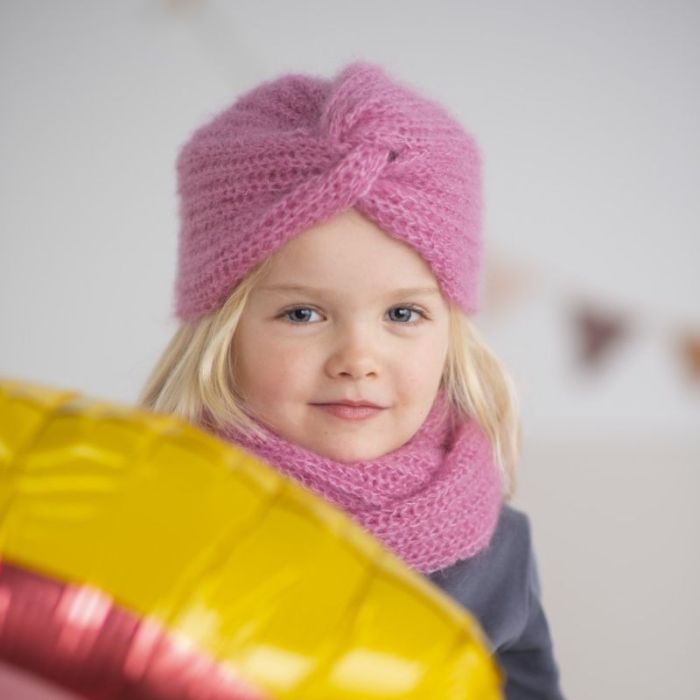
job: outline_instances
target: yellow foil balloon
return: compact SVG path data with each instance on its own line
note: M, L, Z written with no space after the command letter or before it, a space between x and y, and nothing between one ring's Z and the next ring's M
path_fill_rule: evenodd
M4 613L3 637L0 658L95 698L97 683L126 683L125 690L108 697L266 698L311 700L430 699L501 699L502 673L489 654L486 638L473 618L423 577L411 570L343 513L249 455L173 417L81 398L78 394L9 381L0 381L0 546L3 574L0 580L0 603L14 600L25 611L43 585L53 584L56 603L46 608L45 622L29 641L19 641L29 623ZM101 649L101 664L111 651L104 640L110 626L115 648L109 669L89 680L79 678L89 655ZM83 640L62 646L49 635ZM207 683L219 690L196 694Z

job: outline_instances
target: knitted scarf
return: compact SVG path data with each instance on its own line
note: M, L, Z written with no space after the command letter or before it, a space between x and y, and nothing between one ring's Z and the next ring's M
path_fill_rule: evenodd
M502 498L500 478L492 456L491 444L478 424L470 419L455 425L441 391L422 426L410 440L398 449L374 460L343 463L321 456L282 438L261 424L262 437L245 434L231 427L212 429L220 438L237 444L340 508L414 569L427 574L473 556L488 545L498 520Z

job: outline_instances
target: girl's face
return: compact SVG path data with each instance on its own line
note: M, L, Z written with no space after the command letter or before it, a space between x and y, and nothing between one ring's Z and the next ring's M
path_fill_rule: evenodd
M234 369L239 391L258 418L280 436L325 457L344 462L374 459L400 447L414 435L426 418L438 391L448 346L448 309L429 266L410 247L394 239L352 208L294 238L276 253L269 270L251 291L233 340Z

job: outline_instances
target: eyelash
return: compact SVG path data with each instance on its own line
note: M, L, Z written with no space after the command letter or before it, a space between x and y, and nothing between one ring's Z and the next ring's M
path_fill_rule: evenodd
M407 309L418 314L422 318L419 320L402 322L395 322L399 325L411 326L416 325L421 322L421 320L428 320L429 318L428 314L418 307L411 305L400 305L391 307L390 311L397 309ZM296 321L289 318L289 315L300 310L309 310L316 313L320 313L309 306L296 306L283 311L277 318L283 319L293 325L308 325L307 321Z

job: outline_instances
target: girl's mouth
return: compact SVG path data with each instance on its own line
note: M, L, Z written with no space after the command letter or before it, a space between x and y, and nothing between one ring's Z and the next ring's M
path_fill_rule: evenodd
M315 406L334 416L345 420L358 421L365 420L375 416L385 410L383 407L367 405L354 406L347 404L339 403L337 404L312 404Z

